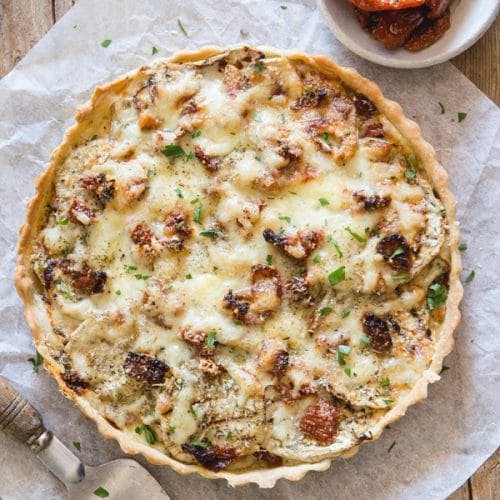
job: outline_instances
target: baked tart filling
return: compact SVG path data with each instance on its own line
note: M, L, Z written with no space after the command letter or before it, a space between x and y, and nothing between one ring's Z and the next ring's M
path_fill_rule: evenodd
M209 477L227 477L234 484L265 478L299 477L314 464L353 452L360 443L377 438L384 427L425 395L427 383L437 379L443 357L451 350L461 294L454 203L447 189L445 175L415 125L404 118L400 107L385 99L375 85L321 57L242 47L225 51L211 48L158 61L97 90L89 104L79 110L77 121L40 180L23 232L16 285L27 306L27 318L48 368L71 398L128 452L142 452L155 463L167 463L181 472L197 471Z

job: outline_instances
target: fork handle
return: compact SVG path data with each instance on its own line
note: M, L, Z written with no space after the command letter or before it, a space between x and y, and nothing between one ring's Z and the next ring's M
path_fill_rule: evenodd
M4 379L0 376L0 429L10 437L14 439L22 442L33 448L37 442L38 438L46 431L41 417L37 410L27 401Z

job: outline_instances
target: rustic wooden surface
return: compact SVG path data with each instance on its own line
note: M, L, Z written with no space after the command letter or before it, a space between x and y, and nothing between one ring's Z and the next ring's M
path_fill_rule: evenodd
M0 0L0 78L9 72L23 56L77 0ZM498 19L478 43L461 55L451 61L460 70L496 103L500 103L499 65L498 59L500 40L500 20ZM460 488L448 500L495 500L500 492L500 451L498 451Z

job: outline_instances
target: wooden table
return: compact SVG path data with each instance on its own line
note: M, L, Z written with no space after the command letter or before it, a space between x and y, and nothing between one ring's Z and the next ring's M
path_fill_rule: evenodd
M55 22L63 16L77 0L0 0L0 78L10 71L14 66L24 55L51 27ZM500 103L500 91L498 58L500 41L500 20L498 19L478 43L463 54L451 61L459 69L487 95L498 104ZM498 451L460 488L449 498L453 500L493 500L497 491L497 498L500 491L500 451Z

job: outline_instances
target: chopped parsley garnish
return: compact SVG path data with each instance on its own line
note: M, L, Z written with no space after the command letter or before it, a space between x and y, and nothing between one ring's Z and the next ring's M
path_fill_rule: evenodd
M146 171L148 177L150 177L156 174L156 171L152 169L148 169L147 172Z
M226 436L226 439L230 439L232 437L233 433L232 431L229 431Z
M254 72L259 73L261 73L263 70L264 66L264 62L261 60L256 63L254 68Z
M182 199L184 197L182 192L180 188L175 188L175 190L174 190L178 197L178 198Z
M321 260L321 256L318 254L313 258L313 261L315 264L319 264Z
M414 170L409 169L405 171L405 176L408 180L412 180L416 178L416 171Z
M192 279L192 275L191 274L187 274L185 277L186 279L191 280Z
M330 286L333 287L345 280L345 266L341 266L331 273L329 274L328 279Z
M390 379L387 377L385 377L379 382L380 386L385 387L389 386L390 384Z
M430 310L436 309L444 305L446 301L448 295L448 291L446 287L445 287L439 283L434 283L429 287L427 297L427 303Z
M172 425L171 424L168 428L168 433L170 434L174 434L176 430L176 426Z
M350 235L358 241L358 242L363 243L367 242L367 239L363 237L357 233L351 230L349 226L348 226L344 228Z
M337 359L339 365L343 366L347 363L346 362L344 358L349 355L351 351L351 347L346 345L340 345L338 346Z
M62 283L61 283L57 285L57 287L58 291L65 295L69 297L71 294L71 292L69 288L66 284Z
M278 216L279 220L282 220L288 222L286 223L291 223L291 218L288 216Z
M75 449L78 449L76 450L81 451L81 443L79 442L73 441L72 443Z
M280 121L282 124L286 123L286 118L284 114L280 114Z
M100 486L92 493L96 496L104 498L109 496L109 492L104 488L101 486Z
M120 296L122 294L121 290L116 290L115 293L116 295Z
M371 340L370 337L366 336L362 336L360 339L360 341L361 345L365 346L369 346L371 344Z
M351 311L348 309L344 309L341 315L342 320L343 319L347 318L350 314Z
M319 198L319 202L321 206L326 206L330 204L328 200L325 198Z
M148 444L154 444L156 441L155 435L149 426L145 424L141 424L143 425L138 426L134 429L137 434L141 434L144 433L145 438Z
M196 208L193 215L193 219L195 223L201 224L201 217L203 206L201 203L199 203Z
M273 264L272 263L273 258L272 255L268 254L266 257L266 263L269 265Z
M351 377L351 368L352 367L348 366L344 369L344 373L349 377Z
M183 34L184 34L187 38L188 34L180 19L177 19L177 23L179 27L179 28Z
M191 151L185 156L184 161L186 162L191 160L195 158L195 153L192 151Z
M147 280L152 276L146 275L144 275L139 273L134 275L134 277L138 280Z
M262 122L262 119L258 113L254 113L252 116L252 120L256 122Z
M212 348L215 346L217 332L215 330L211 330L208 334L204 341L204 343L207 347Z
M330 146L331 143L330 142L329 134L327 132L323 132L321 135L322 140L328 145Z
M215 239L218 237L218 233L214 230L204 230L206 231L202 231L198 234L201 236L208 237L214 239Z
M458 122L460 123L467 117L467 113L463 112L458 112Z
M162 151L163 154L168 157L177 158L182 157L186 155L185 151L178 145L174 144L167 144Z
M287 6L285 5L280 5L280 7L282 10L286 10L287 8Z
M62 225L63 226L68 225L69 221L67 217L66 218L58 221L57 222L58 225Z
M445 109L443 104L440 102L438 102L438 104L440 108L441 114L444 114L445 113Z
M133 265L129 265L128 267L127 265L127 272L134 271L138 269L137 266Z
M393 441L389 448L388 447L387 453L390 453L393 448L396 444L396 441Z
M191 407L188 411L188 413L192 415L192 416L196 418L197 416L197 414L195 410Z
M200 201L198 196L189 202L192 204L195 204L199 202Z
M201 132L202 133L200 129L199 129L195 131L191 134L192 139L193 138L194 139L201 136Z
M344 257L343 256L343 253L335 239L331 236L329 234L328 239L328 241L333 244L340 258Z
M406 155L404 155L405 160L412 170L416 170L416 165L413 156L412 156L408 154Z
M195 440L190 442L191 445L197 447L205 448L206 447L211 446L211 442L209 440L199 441L198 441Z
M31 357L26 360L32 363L33 372L37 374L39 373L39 369L41 365L42 366L44 358L43 357L37 350L36 353L34 357Z
M459 251L462 251L460 252L466 251L468 247L466 242L462 242L458 247Z
M154 55L158 53L159 51L159 49L157 47L153 46L151 51L151 55Z
M64 258L66 259L69 253L69 250L66 248L65 248L62 253Z
M326 316L324 315L330 314L333 310L330 306L326 306L322 308L321 308L319 312L320 316L321 317Z
M391 255L390 255L389 259L393 259L396 257L405 253L405 250L401 247L397 247Z
M392 280L395 281L405 281L409 279L410 279L410 275L406 273L404 273L400 274L392 275Z
M112 40L110 39L106 39L101 42L101 46L105 48L109 47L109 46L112 42Z
M394 401L395 400L389 399L383 399L384 404L388 405L387 406L391 405Z
M243 38L245 38L249 36L249 32L245 30L242 28L241 30L240 28L240 33Z
M472 270L467 277L465 281L467 283L468 283L472 282L475 277L475 270Z
M255 160L260 162L261 161L262 161L261 157L257 155L253 158L255 158Z

